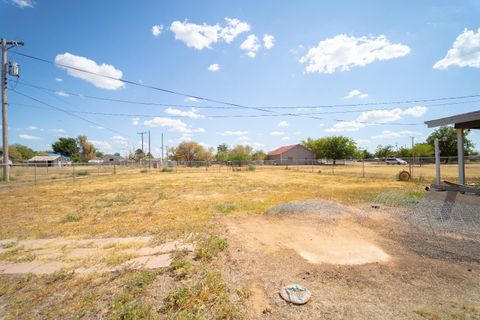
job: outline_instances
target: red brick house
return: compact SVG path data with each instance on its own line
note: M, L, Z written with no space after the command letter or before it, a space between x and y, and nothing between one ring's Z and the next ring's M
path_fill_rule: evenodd
M267 153L267 159L274 163L283 164L311 164L314 159L315 161L315 154L310 150L300 144L291 145L283 146Z

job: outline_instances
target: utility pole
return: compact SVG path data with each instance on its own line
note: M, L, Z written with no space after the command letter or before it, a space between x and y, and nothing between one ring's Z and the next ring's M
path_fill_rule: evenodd
M136 134L142 135L141 136L141 148L143 154L144 152L144 134L148 133L146 132L140 132Z
M149 168L151 168L151 156L152 158L151 151L151 140L150 129L148 132L148 160Z
M3 166L3 177L4 181L8 182L10 181L9 174L10 168L9 163L8 140L8 122L7 118L8 114L7 87L7 50L17 46L23 46L25 42L19 41L8 41L4 38L2 38L1 41L2 61L1 64L1 80L2 102L2 136L3 158L2 164ZM18 78L18 69L10 71L10 75L17 76Z

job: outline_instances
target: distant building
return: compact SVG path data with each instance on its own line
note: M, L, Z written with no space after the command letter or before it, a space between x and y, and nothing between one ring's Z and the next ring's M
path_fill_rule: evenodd
M267 154L267 159L275 164L310 164L315 158L315 154L310 150L300 144L295 144L293 145L283 146L272 151Z
M48 154L50 155L40 156L35 156L27 161L28 163L35 164L42 166L60 166L71 163L69 158L61 155L55 154Z
M119 155L109 154L103 156L103 163L118 164L122 164L126 162L126 159L123 157Z

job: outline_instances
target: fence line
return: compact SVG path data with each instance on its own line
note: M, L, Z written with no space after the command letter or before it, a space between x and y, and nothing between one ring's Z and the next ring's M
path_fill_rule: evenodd
M416 157L397 160L389 159L320 159L316 160L302 159L263 160L249 161L186 161L182 162L176 161L146 161L142 163L126 162L117 164L107 163L70 163L66 164L24 163L10 165L11 183L0 182L0 186L44 183L58 181L74 181L81 178L110 175L120 172L128 172L136 169L142 172L202 173L253 172L274 172L278 174L289 171L314 173L322 175L335 175L368 178L385 178L398 179L399 173L403 171L408 172L411 178L427 181L434 181L435 173L434 157ZM480 157L476 156L466 157L465 171L467 183L474 184L480 184ZM457 157L441 157L441 179L456 182L458 176Z

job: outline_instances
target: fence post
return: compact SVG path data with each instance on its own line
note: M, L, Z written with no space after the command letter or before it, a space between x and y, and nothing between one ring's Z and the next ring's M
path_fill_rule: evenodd
M113 174L116 174L116 166L114 163L113 168Z
M336 174L335 173L335 160L333 160L332 167L332 175Z
M362 176L364 179L365 175L365 159L363 159L362 164Z
M75 180L75 166L73 162L72 163L72 179Z
M37 165L35 162L34 167L34 183L36 186L37 182Z

